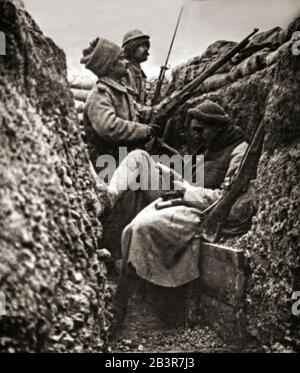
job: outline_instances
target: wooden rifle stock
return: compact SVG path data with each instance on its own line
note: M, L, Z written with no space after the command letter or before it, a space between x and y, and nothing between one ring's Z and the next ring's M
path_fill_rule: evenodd
M161 94L161 90L165 76L165 73L168 68L167 66L161 66L160 70L160 74L158 79L157 82L154 93L152 101L152 106L154 106L157 104L158 104Z

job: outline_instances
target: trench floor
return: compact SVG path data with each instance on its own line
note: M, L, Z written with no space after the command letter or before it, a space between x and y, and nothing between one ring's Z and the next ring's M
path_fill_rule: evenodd
M262 348L252 341L239 342L238 344L227 343L210 328L200 323L190 327L184 326L184 310L179 306L183 303L180 292L168 294L162 289L157 287L148 286L141 282L138 289L132 298L129 303L127 315L123 325L116 335L109 348L110 352L142 352L154 353L158 352L165 353L178 353L182 352L189 353L227 353L244 352L248 353L263 352ZM115 287L115 283L111 283L111 287ZM166 303L170 306L168 311ZM172 296L176 294L176 298Z

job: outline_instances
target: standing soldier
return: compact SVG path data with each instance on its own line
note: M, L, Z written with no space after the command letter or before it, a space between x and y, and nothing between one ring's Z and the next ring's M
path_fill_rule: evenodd
M146 76L144 72L141 67L141 63L147 61L149 55L150 43L150 37L139 30L132 30L127 33L124 37L122 46L125 53L125 57L129 60L128 72L128 76L124 79L124 83L130 88L134 91L136 101L141 104L145 104L146 96Z

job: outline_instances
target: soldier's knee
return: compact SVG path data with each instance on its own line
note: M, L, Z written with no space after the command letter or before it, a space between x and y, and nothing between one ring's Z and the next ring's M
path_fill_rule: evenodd
M140 163L143 159L147 159L147 161L150 157L150 155L145 151L140 149L136 149L136 150L131 151L128 156L129 156L134 159L139 161Z
M122 249L130 247L130 246L137 236L142 235L144 235L143 224L132 222L130 224L126 226L122 233L121 241Z
M132 230L131 225L130 223L129 225L127 225L124 229L122 233L122 241L124 241L124 239L130 235L131 235Z
M134 219L130 224L126 226L123 232L122 236L127 237L131 236L133 232L143 233L144 231L148 229L148 225L149 225L147 220L145 221L142 219Z

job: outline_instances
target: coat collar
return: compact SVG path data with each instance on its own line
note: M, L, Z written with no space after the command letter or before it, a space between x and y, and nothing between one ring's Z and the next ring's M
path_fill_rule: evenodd
M126 88L122 83L115 80L109 77L105 76L106 77L101 77L97 82L97 83L101 83L107 85L112 88L119 91L119 92L126 93L127 93L127 89Z
M130 64L130 68L135 71L135 72L138 76L139 74L141 78L147 78L147 77L145 73L141 67L140 64L135 63L131 61Z

